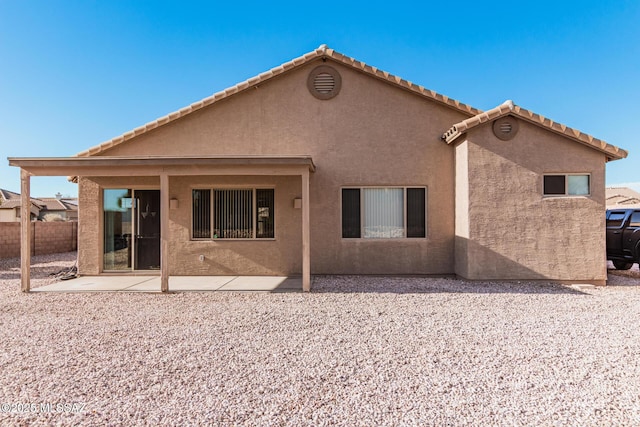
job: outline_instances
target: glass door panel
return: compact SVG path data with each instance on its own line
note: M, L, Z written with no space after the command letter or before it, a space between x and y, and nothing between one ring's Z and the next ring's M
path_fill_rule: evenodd
M160 194L159 190L135 190L134 195L136 202L134 208L135 226L135 270L155 270L160 269Z
M103 194L104 232L104 247L103 268L105 271L122 270L130 270L132 266L132 237L133 233L132 214L132 206L133 204L132 193L130 189L104 189Z

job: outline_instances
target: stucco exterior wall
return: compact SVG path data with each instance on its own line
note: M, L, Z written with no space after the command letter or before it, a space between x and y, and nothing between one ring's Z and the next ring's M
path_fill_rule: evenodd
M604 230L605 192L605 162L604 155L520 119L520 131L511 141L501 141L493 135L490 124L473 129L464 143L468 148L468 170L459 172L468 174L468 214L469 232L466 238L463 230L457 231L456 242L461 241L466 247L466 260L458 259L457 273L471 279L545 279L600 282L606 281L606 254ZM591 196L543 197L543 177L544 173L591 173Z
M468 158L469 144L465 141L455 146L455 174L456 178L455 185L455 273L463 277L468 277L469 273L468 268L468 244L470 236L469 211L469 160Z
M15 209L0 209L0 222L18 222L21 220L20 219L17 214Z
M311 155L318 170L311 174L311 271L315 274L449 274L454 272L454 150L440 140L441 133L452 124L469 116L328 60L314 62L135 138L102 153L106 155ZM427 238L393 240L341 239L340 189L344 186L427 186ZM293 245L286 250L277 243L262 242L209 245L215 253L226 253L224 259L234 259L245 267L251 264L250 272L299 272L299 255L285 261L286 255L298 250L299 230L297 223L289 230L281 226L276 231L276 240ZM338 96L330 100L318 100L307 91L307 75L319 64L332 65L342 75L342 89ZM184 252L188 258L178 271L235 272L229 265L207 266L191 263L204 244L186 241L184 217L180 216L171 226L176 254ZM282 196L278 190L275 198L289 197L295 189L287 180ZM182 195L190 179L172 177ZM282 252L270 255L263 249L271 246ZM181 207L190 205L190 199L183 199ZM246 250L252 244L256 249Z

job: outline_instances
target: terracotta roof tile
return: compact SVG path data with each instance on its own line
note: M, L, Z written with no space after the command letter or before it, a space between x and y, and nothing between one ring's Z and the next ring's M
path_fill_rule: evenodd
M507 115L512 115L518 117L572 139L578 142L602 152L608 156L609 160L613 160L625 158L628 154L626 151L578 130L553 121L543 116L515 105L512 100L507 100L503 104L455 124L446 132L442 135L442 139L449 144L456 140L459 136L476 126Z
M3 200L10 200L15 199L20 200L20 194L8 190L2 189L0 189L0 201Z
M0 209L11 209L20 208L21 206L21 200L17 199L12 199L4 202L0 205ZM30 210L34 215L38 215L42 207L37 203L33 200L31 200L31 205Z
M607 208L640 208L640 193L626 187L606 187L606 202Z
M480 114L479 110L455 100L442 95L389 73L368 65L329 48L325 45L321 45L317 49L248 79L229 88L223 90L183 108L123 134L103 143L76 154L79 158L95 155L142 134L228 97L264 82L289 70L303 65L318 58L327 58L344 65L352 67L384 81L397 85L425 97L441 103L469 115Z

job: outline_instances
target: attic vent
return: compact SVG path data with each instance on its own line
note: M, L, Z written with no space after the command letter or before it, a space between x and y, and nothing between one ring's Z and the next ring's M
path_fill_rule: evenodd
M498 119L494 121L493 126L493 132L495 136L501 140L505 141L510 140L515 137L518 131L518 121L514 117L510 116L506 116Z
M320 73L315 77L314 82L314 88L316 92L323 94L329 93L334 90L335 86L335 79L331 74L327 73Z
M512 130L512 125L509 123L500 123L499 128L500 132L503 134L507 134L511 132Z
M319 99L324 100L330 99L336 96L339 92L341 88L341 76L334 68L325 65L321 65L312 70L308 77L307 84L308 89L313 96Z

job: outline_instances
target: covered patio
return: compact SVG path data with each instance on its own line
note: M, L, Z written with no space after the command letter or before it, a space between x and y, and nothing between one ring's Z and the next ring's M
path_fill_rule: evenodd
M173 276L168 279L170 292L234 291L239 292L293 292L301 290L301 278L297 277L275 276ZM101 276L84 276L32 289L32 292L161 292L161 276L125 276L103 275Z
M142 277L124 273L118 275L110 274L99 280L94 277L75 279L81 281L66 285L58 284L59 289L77 287L88 290L92 287L107 286L105 290L150 289L159 281L158 291L169 292L175 285L176 291L189 286L202 287L211 290L223 288L248 286L246 276L234 276L230 281L224 278L228 276L204 276L207 280L194 280L192 276L181 276L170 279L169 247L171 243L169 220L170 196L170 177L196 176L299 176L301 184L301 211L302 273L300 281L302 290L309 291L311 286L310 263L310 219L309 186L310 174L315 171L315 166L310 156L214 156L192 157L158 156L96 156L92 157L26 158L9 158L9 165L21 168L21 201L23 207L28 207L30 202L30 176L112 177L155 177L159 178L160 206L160 276L148 276L148 281L130 281L127 277ZM27 292L31 291L30 280L31 229L29 217L22 215L21 220L21 291ZM286 283L286 277L262 276L264 280L253 280L254 287L269 287L279 280ZM186 278L196 285L186 285Z

